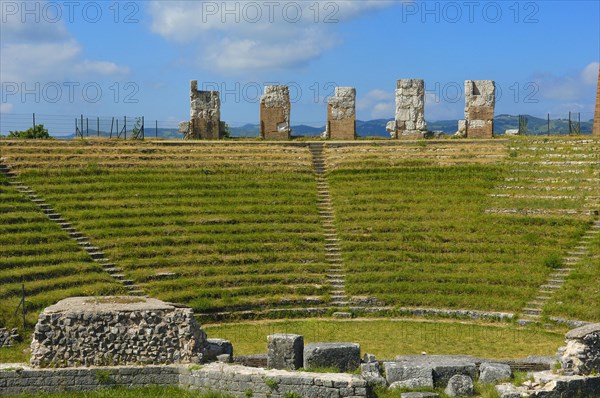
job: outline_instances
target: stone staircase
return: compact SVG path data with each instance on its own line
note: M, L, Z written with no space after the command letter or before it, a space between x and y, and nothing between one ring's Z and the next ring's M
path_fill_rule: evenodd
M334 220L334 213L327 179L325 158L323 153L324 143L310 143L308 146L313 158L313 164L317 185L318 210L322 221L325 237L325 244L326 256L329 266L327 273L327 280L332 288L331 295L332 299L331 303L333 306L342 307L348 305L345 289L345 276L342 261L342 256Z
M570 272L574 270L574 266L589 252L592 241L600 232L600 218L595 220L590 229L583 235L581 239L572 251L568 252L566 257L563 258L565 266L564 268L557 269L551 274L545 283L541 285L536 297L526 305L526 306L521 312L519 323L524 325L531 323L539 322L542 316L543 307L555 292L561 288Z
M144 291L131 279L127 279L122 270L109 260L101 249L95 246L67 220L42 198L31 188L18 181L17 176L11 169L11 167L0 160L0 172L9 179L9 184L13 186L17 191L27 196L31 202L35 204L50 220L54 222L85 250L92 259L97 263L118 282L126 288L129 295L144 295Z

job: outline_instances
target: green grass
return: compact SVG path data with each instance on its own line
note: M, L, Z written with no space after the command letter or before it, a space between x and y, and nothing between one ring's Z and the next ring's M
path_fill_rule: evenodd
M28 313L26 319L28 326L32 326L37 318L37 312L63 298L78 295L94 295L122 293L123 289L90 258L68 235L41 213L39 209L9 184L3 174L0 178L0 284L0 324L10 327L21 325L21 314L15 314L21 295L21 285L25 284L26 301Z
M124 388L111 388L88 392L72 392L50 393L41 393L16 395L9 395L6 397L18 398L72 398L229 398L229 395L218 393L201 393L189 391L172 387L147 387L145 388L130 389Z
M361 344L361 352L375 354L378 359L393 359L395 355L411 355L426 352L430 354L460 354L499 359L512 359L523 358L529 355L554 355L557 349L564 341L564 330L548 331L531 328L519 328L512 324L488 324L476 322L470 322L394 319L364 319L341 321L319 319L313 320L261 321L236 324L204 325L204 329L210 337L224 338L233 342L236 355L246 355L266 352L266 336L276 333L287 333L304 335L305 344L316 342L355 342Z
M328 267L310 153L306 147L239 142L178 145L148 142L57 140L50 142L28 141L0 141L0 154L30 186L106 254L131 279L152 297L188 304L200 313L329 305L332 290L325 279ZM592 220L582 212L598 208L599 142L580 138L542 139L527 137L506 141L447 142L420 144L371 144L326 148L330 187L346 275L346 292L351 296L371 296L390 306L431 307L519 312L577 242ZM0 324L17 325L19 320L11 315L16 307L21 282L25 282L32 311L27 321L31 324L40 308L71 295L112 293L121 289L63 232L0 177ZM591 254L546 308L546 314L600 321L597 289L597 254ZM495 214L489 209L512 209L515 214Z

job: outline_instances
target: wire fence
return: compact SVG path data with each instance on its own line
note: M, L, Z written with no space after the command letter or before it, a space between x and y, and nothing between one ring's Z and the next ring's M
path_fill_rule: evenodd
M13 131L24 131L42 123L50 135L57 138L98 137L121 139L142 139L146 138L175 139L183 139L184 135L178 132L178 122L153 119L138 115L121 116L61 115L1 113L0 118L0 136L6 136ZM493 132L497 135L503 134L506 129L523 129L523 123L526 122L526 135L548 135L591 134L594 114L590 112L569 112L564 115L548 115L538 118L527 115L512 116L500 115L495 120ZM386 121L357 122L357 135L390 137L385 128ZM234 122L229 126L230 136L235 137L253 137L259 135L258 121L246 123ZM316 123L297 122L292 125L293 134L311 136L320 134L324 128L309 127ZM448 121L443 124L436 122L429 123L429 128L452 135L457 129L457 122Z

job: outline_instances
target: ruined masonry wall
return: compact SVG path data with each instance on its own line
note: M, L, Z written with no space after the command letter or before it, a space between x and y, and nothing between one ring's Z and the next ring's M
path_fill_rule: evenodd
M215 140L220 139L220 99L218 91L199 91L197 87L199 85L195 79L190 82L190 130L186 138L195 139L206 139Z
M201 391L218 391L238 397L246 397L246 392L252 390L254 398L283 398L286 392L294 392L302 396L343 397L367 397L367 382L357 375L279 371L215 363L193 370L179 366L109 367L99 369L93 368L49 369L36 370L26 369L0 370L0 391L4 394L14 394L48 392L97 390L102 388L120 386L131 388L155 385L171 386Z
M355 112L356 104L356 90L352 87L336 87L335 91L335 95L328 99L328 110L327 137L336 140L354 140L356 137L356 116Z
M76 297L63 300L56 304L47 308L40 314L35 329L31 346L31 365L35 367L62 367L149 364L198 363L201 359L206 336L194 318L192 309L186 308L179 308L155 299L132 298L124 297L121 303L103 303L93 302L94 298Z
M268 140L289 140L291 135L290 118L290 103L289 90L287 86L266 86L260 100L260 133L262 138Z
M495 83L491 80L465 80L465 129L467 138L493 138L493 123L495 107Z
M421 138L427 129L424 114L424 80L420 79L402 79L397 81L396 94L395 128L391 133L393 138Z

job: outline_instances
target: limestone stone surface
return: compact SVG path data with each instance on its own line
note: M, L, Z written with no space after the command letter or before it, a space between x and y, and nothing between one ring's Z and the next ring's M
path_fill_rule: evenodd
M267 368L294 370L301 368L303 365L303 359L304 341L303 336L294 334L275 334L267 336Z
M424 80L420 79L401 79L397 81L395 96L396 96L395 123L393 132L391 134L392 138L421 138L423 134L427 131L427 128L424 116L424 103L425 99Z
M407 392L401 394L401 398L439 398L439 394L435 393L427 392Z
M196 80L190 81L190 125L188 133L184 138L191 139L202 139L217 140L221 138L220 104L219 91L202 91L198 90L198 84Z
M356 89L352 87L336 87L335 91L335 95L328 99L328 119L326 129L326 138L337 140L354 140L356 137Z
M473 380L468 376L458 374L453 376L452 376L448 382L447 386L444 391L448 396L453 397L465 397L472 396L474 391Z
M422 355L420 356L396 356L396 363L403 366L416 366L431 369L435 387L445 387L452 376L459 374L468 376L475 380L477 373L476 363L470 357L454 356L432 355Z
M263 94L260 99L260 133L262 138L266 140L289 140L291 136L290 115L291 107L288 86L266 86Z
M305 369L318 368L336 368L343 372L345 371L357 369L361 363L360 356L360 345L355 343L314 343L305 345L303 355L303 366Z
M493 122L495 106L495 82L491 80L466 80L464 85L465 95L465 129L467 138L493 138Z
M490 384L495 383L509 379L511 377L512 373L510 366L505 364L495 363L481 363L479 369L479 381L483 383L488 383Z
M150 364L196 363L201 360L206 336L195 319L192 310L166 303L156 299L138 297L120 296L118 297L75 297L62 300L41 312L35 328L31 345L31 366L38 367L105 366L110 365Z
M559 349L560 363L565 374L584 375L588 375L595 372L600 374L600 323L596 323L580 327L570 331L565 335L566 346Z
M384 386L387 384L385 378L381 374L379 364L378 362L368 362L360 364L361 371L361 375L370 385L377 386Z
M233 346L231 342L225 339L215 338L208 338L206 341L203 353L203 360L205 361L216 360L219 355L225 354L233 357Z
M388 362L384 362L384 366L387 383L395 388L434 388L433 372L432 368L428 366L421 366L408 363Z

